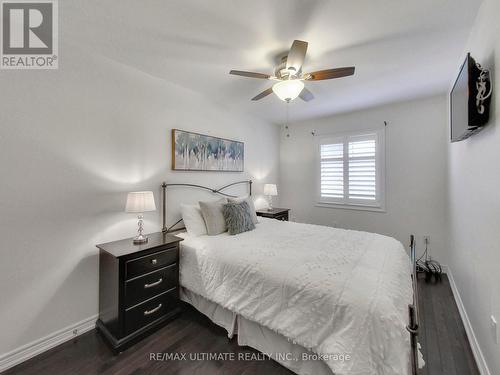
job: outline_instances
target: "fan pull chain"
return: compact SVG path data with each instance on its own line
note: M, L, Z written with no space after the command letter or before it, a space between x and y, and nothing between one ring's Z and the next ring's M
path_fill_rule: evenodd
M285 128L287 132L286 137L289 138L290 138L289 127L288 125L289 121L289 101L287 101L286 104L286 115Z

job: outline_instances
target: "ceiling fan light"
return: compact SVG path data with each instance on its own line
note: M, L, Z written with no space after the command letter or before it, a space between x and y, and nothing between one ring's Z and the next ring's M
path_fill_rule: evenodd
M285 101L289 101L293 100L299 96L304 87L304 83L300 80L284 80L273 85L272 90L281 100Z

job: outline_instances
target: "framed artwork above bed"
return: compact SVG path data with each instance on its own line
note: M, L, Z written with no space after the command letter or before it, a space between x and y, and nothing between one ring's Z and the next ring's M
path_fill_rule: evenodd
M244 168L244 143L238 141L225 139L177 129L172 129L172 170L185 171L208 171L231 172L243 172Z

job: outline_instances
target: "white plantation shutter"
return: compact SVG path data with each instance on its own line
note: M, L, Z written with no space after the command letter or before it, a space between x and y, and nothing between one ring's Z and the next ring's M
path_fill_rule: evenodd
M348 141L348 173L349 177L348 184L348 198L354 200L358 200L376 201L376 190L377 186L376 175L376 134L359 137L351 137Z
M321 196L329 198L343 198L344 194L344 179L343 143L335 143L331 144L323 144L320 149L321 157L320 171L321 175Z
M350 206L365 206L382 208L384 200L384 147L384 134L383 129L371 132L346 133L338 137L324 137L319 140L319 203L340 204Z

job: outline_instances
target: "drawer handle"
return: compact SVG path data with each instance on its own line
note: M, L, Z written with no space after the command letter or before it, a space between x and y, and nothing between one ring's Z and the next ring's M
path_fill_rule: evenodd
M151 264L156 265L157 263L157 259L152 259L151 262Z
M145 289L153 287L158 285L162 283L163 279L161 277L159 280L153 283L148 284L144 284L144 287Z
M148 310L144 311L144 315L147 316L152 314L156 312L161 309L162 305L161 302L157 307L151 310Z

